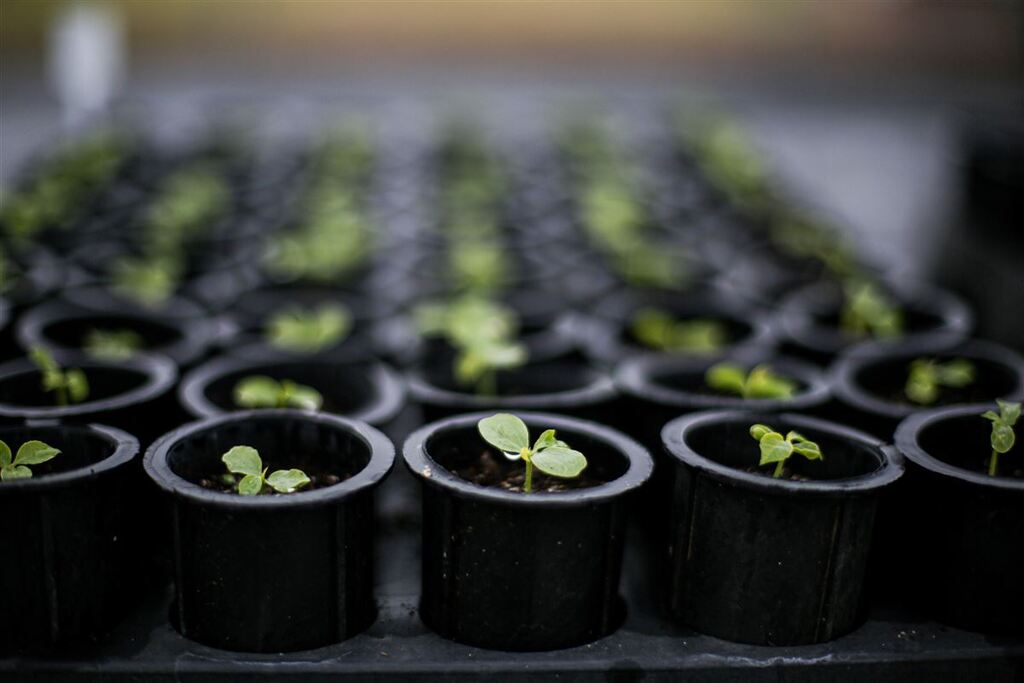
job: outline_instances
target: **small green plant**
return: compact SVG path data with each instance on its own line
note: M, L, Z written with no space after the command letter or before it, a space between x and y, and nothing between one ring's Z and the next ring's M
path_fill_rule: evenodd
M632 318L631 330L633 335L641 344L660 351L675 352L707 353L720 349L728 342L728 333L724 324L716 320L702 318L680 321L661 311L654 309L642 309Z
M221 460L226 466L229 473L226 477L225 481L237 487L238 494L247 496L273 492L285 494L294 492L310 484L310 478L300 469L276 470L268 475L258 451L250 446L240 445L233 447L222 455Z
M70 403L80 403L88 397L89 389L87 378L82 370L75 368L65 370L60 367L50 352L41 346L33 346L29 353L30 359L39 369L42 375L42 387L45 392L55 391L57 405L66 407Z
M759 466L775 463L775 467L772 476L779 479L783 474L786 461L795 453L799 454L809 460L823 460L823 455L819 446L814 442L810 441L795 431L790 431L785 437L768 426L761 424L755 424L750 427L750 435L759 442L760 452Z
M990 410L983 413L982 417L992 422L992 429L990 439L992 449L989 461L988 470L988 476L997 476L998 470L999 455L1004 454L1011 450L1015 443L1014 426L1020 417L1022 407L1020 402L1009 402L998 399L996 401L999 410L998 414Z
M270 318L266 330L267 343L276 348L302 354L312 354L335 345L342 341L350 331L352 322L350 312L341 304L325 304L316 309L308 310L297 307L291 307L277 313Z
M155 256L151 257L125 257L113 263L112 287L119 295L147 307L155 308L165 303L173 294L179 283L180 265L174 257Z
M903 332L903 313L874 283L860 281L851 281L844 286L845 302L840 315L840 328L851 334L859 336L870 335L881 338L890 338L897 337Z
M129 358L142 349L144 345L143 338L137 332L127 329L106 330L102 329L92 329L87 333L82 348L90 355L96 358L107 360L123 360Z
M721 362L710 367L705 374L705 381L710 388L736 394L745 399L786 399L791 397L796 389L796 383L782 376L775 374L768 364L759 364L748 372L740 365L729 362Z
M514 414L499 413L478 421L478 431L484 440L499 450L510 460L523 460L526 468L523 489L524 493L531 493L533 484L533 471L535 467L546 475L569 479L578 477L587 466L587 460L583 454L569 447L565 442L558 440L554 429L545 430L531 447L528 426Z
M233 392L235 404L243 408L295 408L313 411L319 410L323 402L322 395L316 390L288 379L277 380L267 376L257 375L243 378L235 386Z
M920 405L931 405L937 401L942 387L955 388L962 388L971 384L975 377L975 369L973 363L965 359L955 359L942 364L932 359L920 358L914 360L910 365L904 392L908 399Z
M10 448L4 441L0 440L0 480L4 481L25 478L31 478L33 474L29 466L41 464L52 459L61 452L57 449L37 440L25 441L19 448L16 455L12 458L12 452Z

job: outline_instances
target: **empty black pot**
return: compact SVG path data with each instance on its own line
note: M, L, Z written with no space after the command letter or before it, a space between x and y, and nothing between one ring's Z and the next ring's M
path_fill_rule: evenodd
M993 402L941 408L917 413L906 418L896 430L895 443L907 460L907 477L891 500L894 549L898 551L888 568L904 592L922 611L954 626L990 633L1024 633L1024 584L1019 577L1024 558L1024 448L1019 443L1000 458L1000 476L988 476L986 468L990 451L991 422L980 416L985 410L999 411Z
M903 471L902 459L895 450L868 435L831 422L793 414L763 414L738 411L709 411L681 417L667 424L662 432L665 448L674 461L667 601L673 616L698 631L736 642L766 645L795 645L829 641L854 629L861 623L866 568L878 500L883 489L898 479ZM810 462L797 455L789 462L795 472L815 479L799 482L746 470L758 463L759 447L748 431L753 423L763 423L784 434L793 429L820 445L825 460Z
M517 412L536 436L549 427L557 430L557 436L588 457L587 475L593 477L594 487L555 492L520 493L473 483L450 471L476 460L489 447L477 433L477 422L492 413L484 412L454 417L424 426L407 438L403 451L406 464L423 485L423 528L421 616L425 623L444 637L467 644L509 651L551 650L588 643L613 631L620 624L624 611L618 593L627 495L641 486L651 474L652 464L648 453L635 442L614 430L589 422L546 413ZM495 455L504 467L522 467Z
M382 363L354 364L340 364L321 361L300 361L262 362L227 357L209 361L186 375L178 387L178 397L184 409L195 418L204 418L242 410L234 402L234 387L243 378L255 375L267 376L279 380L287 379L317 389L324 398L323 412L338 414L383 429L397 416L404 402L404 385L397 374Z
M310 649L339 642L365 629L374 620L376 608L373 594L374 490L393 467L394 447L380 432L368 425L333 415L287 410L239 412L190 423L161 437L148 449L144 461L146 472L168 495L172 509L176 595L171 618L184 637L212 646L235 651L276 652ZM294 468L337 475L343 480L331 486L281 495L246 496L204 488L199 482L225 471L220 457L236 444L256 447L268 469Z
M32 467L32 478L0 482L0 519L4 520L3 560L0 564L0 582L8 588L0 592L0 649L8 652L53 650L79 646L99 638L122 616L136 594L138 580L135 554L132 500L133 482L129 464L139 450L138 440L123 431L99 425L65 425L43 422L30 426L1 426L0 437L14 452L27 440L40 440L62 452L49 462Z
M834 394L837 400L831 415L836 420L875 434L886 440L891 440L894 431L901 420L913 413L933 407L914 404L903 393L912 361L919 358L929 358L944 363L954 359L966 359L975 366L975 380L963 389L944 388L940 390L936 406L992 400L996 398L1018 399L1024 396L1024 359L1010 349L988 342L973 340L937 352L927 341L895 345L871 342L853 348L841 355L830 371Z

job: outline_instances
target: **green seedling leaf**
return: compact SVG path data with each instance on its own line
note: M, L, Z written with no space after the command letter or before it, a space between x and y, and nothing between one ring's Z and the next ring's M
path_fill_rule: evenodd
M244 408L283 408L290 407L305 410L319 410L323 401L321 394L312 388L286 379L279 381L267 376L256 375L244 378L235 385L233 393L235 404Z
M762 424L756 424L751 426L749 431L751 435L755 440L760 441L768 434L774 431L769 427Z
M291 469L287 470L276 470L267 477L266 482L275 490L280 493L291 493L309 484L310 480L306 474L300 470L296 469Z
M225 476L225 483L233 485L232 475L244 475L237 483L238 494L247 496L258 495L271 489L279 493L292 493L309 484L311 479L299 469L277 470L267 476L267 469L263 467L262 459L255 448L244 446L234 446L222 456L222 460L231 474Z
M1021 415L1021 402L1008 402L997 398L998 414L990 410L984 412L981 417L990 420L992 424L990 443L992 448L989 463L988 474L995 477L998 473L998 464L999 456L1012 450L1015 444L1016 438L1013 428Z
M785 462L795 453L811 460L824 460L823 455L818 445L795 431L791 431L785 436L766 425L760 424L755 424L750 427L749 431L752 437L759 442L760 455L759 466L774 463L776 466L772 476L776 478L783 476Z
M932 359L921 358L913 360L910 365L904 392L909 400L920 405L932 405L938 400L942 387L962 388L974 382L975 370L973 363L964 359L955 359L943 364Z
M0 440L0 467L4 467L12 465L12 453L9 446L4 441Z
M565 445L556 438L556 430L552 429L548 429L543 432L533 445L532 450L535 452L539 451L545 448L561 444Z
M506 413L500 413L478 421L478 430L485 441L505 453L519 453L524 449L529 449L529 434L527 426L521 419L514 415Z
M746 399L784 399L792 397L796 390L796 384L790 380L774 373L767 364L756 365L748 374L740 365L728 362L721 362L709 368L705 375L705 381L710 388L737 394Z
M33 346L29 352L29 357L40 370L42 377L42 387L45 392L55 392L57 405L63 406L83 401L88 397L89 387L85 374L79 369L62 370L56 362L51 353L42 346Z
M561 478L577 478L587 466L587 460L583 454L569 447L565 442L558 440L554 429L544 430L531 447L529 445L529 430L523 421L516 416L504 412L480 420L477 425L479 433L486 442L502 451L509 460L521 460L525 463L526 471L523 489L524 493L532 493L533 470L535 466L544 474Z
M688 320L676 320L669 315L656 309L643 309L634 316L631 327L634 338L645 346L667 352L708 353L719 349L728 343L728 332L724 324L718 320L699 318Z
M315 310L309 311L296 307L282 311L271 318L267 325L267 339L270 346L298 353L315 353L340 343L348 334L351 328L351 315L345 307L337 304L326 304Z
M60 454L60 450L37 440L30 440L22 444L19 448L16 455L12 456L10 447L4 442L0 440L0 480L4 481L16 479L31 478L33 474L29 466L45 463Z
M84 372L79 369L70 369L65 372L65 377L69 398L72 403L78 403L83 401L89 396L89 386Z
M903 314L874 283L861 281L850 281L844 288L846 295L846 301L840 315L841 329L856 335L871 335L881 338L890 338L900 336L903 328Z
M244 496L257 495L261 492L263 485L263 479L262 474L250 475L252 474L243 477L238 483L238 493Z
M551 446L533 454L532 462L539 470L548 475L563 478L577 478L587 466L587 461L584 455L578 451L560 446Z
M991 443L993 450L1000 454L1004 454L1010 451L1015 443L1015 435L1012 427L1002 422L998 422L992 425Z
M298 384L288 380L283 380L281 385L283 395L280 402L287 406L293 407L304 410L314 411L319 410L323 402L322 395L316 390L310 387Z
M141 336L133 330L124 329L116 330L109 330L93 329L86 336L83 347L88 354L94 357L107 360L121 360L129 358L144 347L144 342Z
M22 466L13 466L0 468L0 480L10 480L30 478L32 477L32 471L26 466Z
M743 368L736 364L728 362L721 362L710 367L706 373L705 380L709 387L721 391L742 395L746 392L747 374Z
M794 450L793 444L788 441L780 434L776 432L771 432L760 438L760 451L761 455L759 464L763 465L773 463L782 462L788 459Z
M257 477L261 477L263 469L262 461L256 449L248 446L241 445L232 447L221 458L227 468L231 473Z

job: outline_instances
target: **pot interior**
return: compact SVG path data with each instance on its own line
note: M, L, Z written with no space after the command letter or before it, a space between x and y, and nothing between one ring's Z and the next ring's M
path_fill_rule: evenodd
M520 461L511 461L483 440L478 431L476 424L456 427L451 427L436 431L423 444L428 457L449 471L458 475L457 471L470 466L486 453L501 468L502 476L523 470L524 464ZM606 442L583 431L560 429L556 432L557 438L566 442L570 447L583 453L587 460L587 466L583 474L594 485L610 482L624 475L629 468L629 461L626 455ZM527 421L531 439L536 439L548 426L539 421Z
M108 457L114 452L116 444L108 437L80 425L66 425L62 426L41 426L37 427L17 426L0 427L0 438L9 446L14 456L22 444L30 440L38 440L60 450L60 454L47 462L30 466L34 478L45 475L70 471L94 465Z
M531 363L521 367L497 372L497 389L500 396L519 396L552 394L583 389L595 382L596 374L585 361L569 359L554 360ZM461 385L454 379L452 363L440 364L432 363L422 367L422 372L429 383L443 390L460 393L472 393L473 388Z
M181 340L182 336L181 332L173 326L164 324L156 320L130 316L99 315L87 317L78 317L54 320L43 328L43 335L59 346L70 348L80 348L85 344L88 334L94 330L110 331L128 329L138 334L144 342L144 348L151 349L169 346Z
M135 369L111 366L94 367L84 366L83 370L89 385L89 394L85 402L90 403L120 396L144 385L148 380L147 374ZM27 407L57 407L55 392L43 392L40 373L34 369L26 369L0 379L0 404ZM68 365L65 369L78 366Z
M917 436L920 447L930 456L949 465L970 471L986 473L991 452L990 438L992 422L980 416L980 410L978 415L958 415L932 421L923 426ZM1008 453L999 456L999 475L1004 476L1024 477L1024 449L1018 441ZM998 409L993 403L991 410L998 413Z
M359 412L379 400L379 389L372 379L371 373L360 365L332 363L300 363L296 362L250 367L233 371L216 377L205 386L203 395L215 405L225 411L241 410L235 403L233 394L236 384L244 378L256 375L268 376L279 381L287 379L313 388L320 392L324 400L321 411L344 415Z
M954 353L937 355L922 354L921 358L933 358L942 364L954 359L965 358L974 364L975 378L971 385L961 388L941 387L937 401L929 407L963 403L984 402L1014 394L1020 390L1019 378L1012 368L1002 363L985 358L967 355L961 356ZM910 366L917 356L899 356L878 358L861 366L855 373L853 381L870 394L887 401L900 404L915 405L908 400L904 392Z
M785 436L790 429L819 444L824 457L821 461L811 461L795 453L787 462L787 467L796 474L817 481L846 479L864 476L880 469L884 462L881 452L868 444L828 431L801 427L790 423L781 416L776 416L764 424ZM760 453L758 443L748 432L755 419L700 424L689 429L685 436L686 443L696 452L707 459L737 470L762 472L769 476L774 465L759 466Z
M369 443L342 426L296 416L267 415L250 417L245 420L235 420L209 427L182 437L169 447L167 458L168 465L174 474L194 484L228 471L221 460L222 455L236 445L251 446L258 451L264 466L270 470L298 468L310 475L332 474L343 480L352 477L366 467L372 457Z

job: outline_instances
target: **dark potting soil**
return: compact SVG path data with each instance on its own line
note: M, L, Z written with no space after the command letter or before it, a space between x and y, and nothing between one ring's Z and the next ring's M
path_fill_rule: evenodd
M480 486L500 488L507 491L522 492L525 479L525 465L520 461L500 462L491 450L484 450L479 457L463 467L450 469L453 474ZM535 467L533 479L533 492L556 492L583 489L599 486L605 482L590 476L585 471L578 478L566 479L543 475Z
M329 487L349 479L351 475L339 475L324 472L318 473L306 473L310 480L309 484L303 487L297 491L307 491ZM225 473L224 477L206 477L199 480L198 485L206 489L229 494L237 494L236 483L229 483L228 478L236 476ZM262 495L291 495L278 493L270 489L271 493Z

